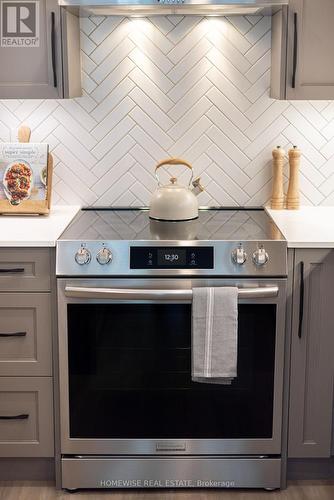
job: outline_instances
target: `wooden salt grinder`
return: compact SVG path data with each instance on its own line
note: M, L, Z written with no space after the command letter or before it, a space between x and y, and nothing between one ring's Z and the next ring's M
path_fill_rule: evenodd
M300 204L299 191L299 169L300 165L301 151L295 146L288 151L290 168L288 192L287 193L287 209L299 209Z
M279 210L284 208L284 202L283 179L283 168L284 164L285 152L280 146L276 146L278 147L272 151L273 161L273 187L271 203L271 208Z

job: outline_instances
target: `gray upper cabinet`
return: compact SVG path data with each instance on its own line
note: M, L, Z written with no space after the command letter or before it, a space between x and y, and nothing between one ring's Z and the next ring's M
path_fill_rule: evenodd
M334 15L334 0L290 0L289 8L283 8L281 12L273 16L272 49L272 75L271 96L279 99L300 100L329 100L334 99L334 70L333 59L334 37L333 23Z
M334 295L333 291L334 275L334 250L308 249L306 250L296 250L295 255L292 326L290 385L289 423L289 439L288 454L290 458L304 458L329 457L331 453L332 425L334 358Z
M57 98L76 97L81 95L79 18L74 14L59 7L57 0L37 0L33 2L25 3L22 8L19 3L1 2L0 16L1 28L0 51L1 70L0 75L0 99L15 98Z

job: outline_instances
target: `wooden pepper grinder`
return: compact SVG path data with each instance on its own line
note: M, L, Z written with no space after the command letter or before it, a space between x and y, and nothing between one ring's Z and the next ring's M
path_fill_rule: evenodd
M273 161L273 187L271 203L271 208L279 210L284 208L284 202L283 179L283 168L284 164L285 152L280 146L276 146L278 147L272 151Z
M293 210L299 209L300 204L299 191L299 169L300 165L301 151L295 146L288 151L289 159L290 173L288 190L287 195L287 209L295 209Z
M30 142L31 130L29 127L22 125L18 130L18 139L20 143L28 143Z

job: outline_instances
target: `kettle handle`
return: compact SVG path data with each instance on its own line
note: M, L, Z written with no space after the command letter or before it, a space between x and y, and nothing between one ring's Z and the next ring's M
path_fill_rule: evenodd
M157 170L161 167L165 165L183 165L190 169L191 171L191 177L189 181L189 188L193 179L193 169L192 165L185 160L184 160L180 158L172 157L173 158L168 158L159 162L155 168L155 176L157 180L159 185L160 185L160 181L157 172Z

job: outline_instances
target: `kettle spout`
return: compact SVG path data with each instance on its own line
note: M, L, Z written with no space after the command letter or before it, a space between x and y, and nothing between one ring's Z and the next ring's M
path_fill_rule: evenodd
M192 183L193 186L192 193L197 196L203 191L204 191L204 187L201 185L200 181L200 177L195 178Z

